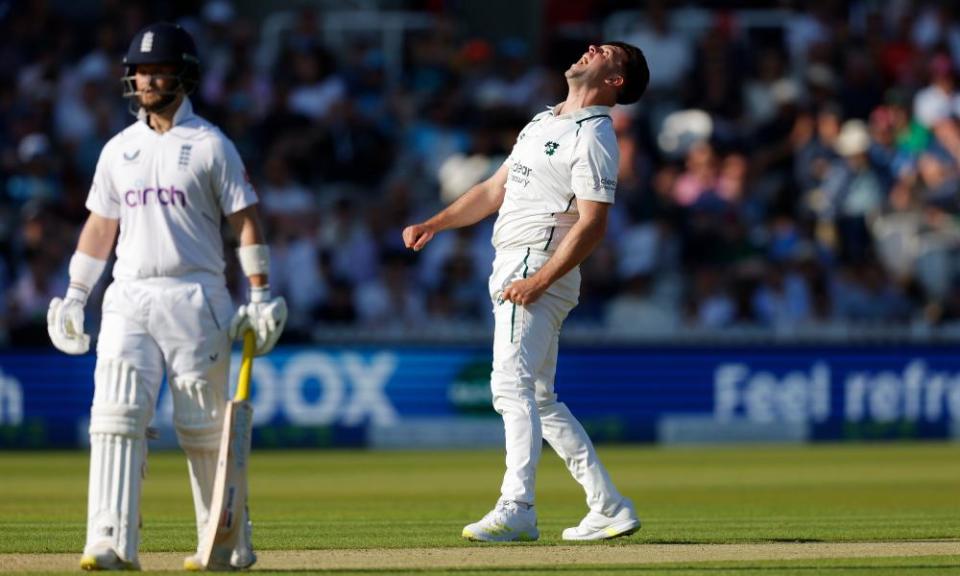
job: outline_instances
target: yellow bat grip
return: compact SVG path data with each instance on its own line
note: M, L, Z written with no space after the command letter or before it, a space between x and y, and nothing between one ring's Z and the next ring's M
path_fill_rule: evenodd
M254 353L256 344L255 336L253 330L248 330L244 333L242 357L239 373L237 390L234 399L236 401L244 401L248 399Z

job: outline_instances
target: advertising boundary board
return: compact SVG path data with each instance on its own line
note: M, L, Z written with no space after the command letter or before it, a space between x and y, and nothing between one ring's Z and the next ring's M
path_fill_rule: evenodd
M562 347L555 390L598 442L662 442L667 444L717 442L788 442L930 438L957 438L960 433L960 358L950 346L719 346ZM502 445L501 421L489 405L490 349L478 346L330 346L324 347L282 347L255 362L253 375L254 445L260 448L326 447L455 448ZM92 355L72 357L44 350L0 353L0 449L68 448L85 445L95 359ZM163 386L153 424L161 431L157 447L175 446L171 398ZM234 357L232 383L240 362Z

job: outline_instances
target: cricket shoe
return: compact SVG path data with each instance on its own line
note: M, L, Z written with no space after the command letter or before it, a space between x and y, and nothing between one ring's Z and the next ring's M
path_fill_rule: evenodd
M230 561L228 565L215 564L205 567L201 561L201 557L199 553L194 554L185 558L183 566L185 571L230 571L247 569L253 566L257 561L257 557L252 548L244 548L240 549L235 549L231 554Z
M188 571L231 571L248 569L256 563L257 557L253 549L252 540L252 524L249 520L249 511L245 513L247 519L235 548L230 553L229 562L225 562L225 550L216 549L223 554L216 553L211 555L211 564L207 566L203 565L200 551L184 559L183 568Z
M562 540L602 540L631 535L640 529L641 523L632 503L629 499L624 498L617 512L611 516L591 511L583 519L578 526L565 529L562 534Z
M110 544L103 543L93 545L86 549L81 557L80 564L81 569L89 571L133 571L140 570L140 565L138 561L127 561L120 558Z
M465 526L462 532L462 537L472 541L503 542L518 541L536 541L539 537L536 515L534 507L501 498L494 509L483 517L480 521Z

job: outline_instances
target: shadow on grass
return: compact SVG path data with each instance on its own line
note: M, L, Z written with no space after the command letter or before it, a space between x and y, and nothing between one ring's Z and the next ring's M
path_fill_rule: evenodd
M731 541L719 541L715 540L707 541L700 539L655 538L642 540L638 539L625 539L616 541L626 544L647 545L653 544L674 545L744 545L774 543L814 543L837 542L834 540L815 538L779 537L771 537L769 538L759 538ZM561 545L575 545L578 543L564 541ZM586 542L585 545L595 545L595 542Z

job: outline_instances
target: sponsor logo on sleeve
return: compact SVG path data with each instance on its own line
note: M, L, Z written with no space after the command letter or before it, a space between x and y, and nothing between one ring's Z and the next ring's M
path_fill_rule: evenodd
M594 190L603 190L613 192L616 190L617 184L617 178L607 178L602 177L594 180Z

